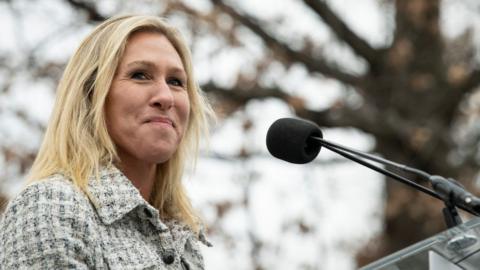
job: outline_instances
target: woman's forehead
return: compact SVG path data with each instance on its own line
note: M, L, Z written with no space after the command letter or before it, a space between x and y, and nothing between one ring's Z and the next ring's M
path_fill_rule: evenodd
M131 36L127 42L125 50L121 59L121 64L125 66L135 66L154 67L161 63L167 63L173 69L185 72L182 59L170 40L163 34L156 32L140 32Z

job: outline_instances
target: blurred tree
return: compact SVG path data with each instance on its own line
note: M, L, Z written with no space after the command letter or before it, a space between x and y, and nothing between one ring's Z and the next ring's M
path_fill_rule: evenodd
M340 81L362 101L353 105L348 100L350 92L341 98L332 106L324 110L309 110L299 98L288 94L290 90L279 87L265 87L257 83L265 64L259 65L258 76L246 81L241 76L233 87L223 88L212 83L204 85L204 89L234 106L240 107L250 100L271 97L283 99L292 106L298 116L309 119L324 127L353 127L373 135L377 141L373 151L389 159L408 164L431 173L452 177L461 181L470 187L479 167L477 152L479 130L472 130L462 136L458 132L472 116L466 103L473 98L480 83L480 71L475 60L471 33L467 32L454 41L446 40L440 29L440 0L409 0L387 1L395 7L394 26L391 43L385 46L376 48L371 45L338 16L326 2L318 0L304 0L303 4L318 16L319 20L326 24L340 43L346 46L365 62L367 68L363 73L357 74L348 71L318 52L317 45L309 42L309 37L301 37L306 41L301 47L282 38L270 23L260 21L232 3L220 0L211 0L215 7L210 14L210 22L217 23L222 20L211 20L215 16L229 16L236 22L227 33L235 33L236 28L247 28L259 38L269 50L270 62L278 61L287 67L300 63L314 76L324 76ZM389 181L387 185L385 232L374 241L376 248L367 248L365 252L358 254L358 263L362 265L427 237L446 228L440 212L442 205L425 195ZM238 38L230 37L233 44Z
M359 71L345 66L310 36L300 34L294 37L287 37L276 26L286 24L281 20L265 21L249 13L244 7L231 1L211 0L207 8L195 8L191 3L172 1L149 2L163 16L180 14L186 27L191 29L190 37L194 42L197 36L211 35L221 39L228 48L220 47L217 51L239 48L247 45L243 39L246 32L263 46L265 53L256 60L254 72L239 72L235 83L225 85L212 80L203 83L202 87L216 101L216 108L221 115L227 116L254 100L269 98L277 98L288 103L298 116L311 120L325 127L342 127L355 128L373 136L376 142L373 151L389 159L416 167L431 173L456 178L471 188L479 166L478 153L480 129L475 123L478 106L477 90L480 83L480 71L475 54L472 32L467 31L455 40L448 40L442 32L440 25L441 0L383 0L378 2L386 9L393 9L391 32L383 45L373 45L355 31L327 2L319 0L304 0L297 3L332 33L338 46L350 52L362 67ZM442 205L427 196L404 187L388 180L384 232L356 257L360 266L445 229L440 210ZM291 89L283 85L263 82L273 66L279 65L286 69L299 65L305 68L311 77L330 78L344 85L344 94L329 107L321 110L309 108L304 100ZM124 2L118 2L116 8L105 11L100 2L84 0L64 0L65 4L81 12L86 23L96 24L118 11L126 10ZM37 63L33 49L24 64L38 70L37 75L58 78L63 63ZM4 82L2 91L9 91L9 84ZM28 117L20 115L28 122ZM14 1L4 1L10 4Z

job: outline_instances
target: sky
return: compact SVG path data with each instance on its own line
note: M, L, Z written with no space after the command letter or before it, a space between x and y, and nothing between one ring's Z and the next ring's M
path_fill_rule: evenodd
M381 232L385 183L383 177L360 166L343 160L324 148L315 162L304 165L294 165L270 157L264 144L267 128L278 118L293 116L291 108L276 99L250 102L246 108L221 121L214 127L210 142L210 152L203 150L195 171L189 170L185 182L194 205L212 229L209 236L214 248L203 248L207 269L251 269L252 234L264 243L259 259L266 269L298 269L305 265L314 265L318 269L356 269L353 254L372 237ZM38 49L36 58L64 62L93 27L74 21L74 12L58 0L28 1L17 1L13 10L0 1L0 52L7 51L12 60L8 65L20 67L14 74L7 74L0 66L0 83L9 82L13 85L10 92L0 94L0 141L2 145L15 145L26 151L38 148L42 135L20 121L11 110L16 109L43 123L47 123L53 105L55 84L48 80L34 80L27 70L21 68L25 62L25 53L45 39L49 42ZM276 20L283 15L289 17L273 30L281 36L294 39L302 33L306 33L345 68L354 72L363 72L365 65L348 50L334 43L332 33L295 0L245 0L238 3L239 7L264 20ZM213 79L220 85L231 85L238 72L253 72L252 63L268 50L248 33L243 33L245 47L226 51L212 57L211 52L223 44L218 39L208 36L192 45L195 71L200 82ZM357 32L376 47L389 43L393 17L393 8L380 8L377 0L329 0L329 4ZM295 94L305 98L309 109L319 109L327 107L345 91L336 81L310 77L304 67L294 66L287 70L275 64L262 82L267 84L273 81L294 90ZM455 38L471 27L477 39L479 20L469 0L464 2L449 0L443 2L442 29L448 37ZM352 129L325 129L323 134L326 139L364 151L371 149L375 143L371 136ZM0 157L0 179L7 179L3 185L11 195L21 188L23 178L14 173L19 169ZM236 154L241 149L247 149L253 156L250 160L219 159L210 153L228 157ZM229 210L222 219L217 219L218 204L229 205ZM99 1L103 11L114 10L115 1ZM189 1L199 10L210 8L206 1ZM126 4L130 11L145 12L148 8ZM253 119L253 128L247 131L242 130L243 122ZM309 229L307 233L301 233L299 222ZM248 207L244 207L244 201L248 201Z

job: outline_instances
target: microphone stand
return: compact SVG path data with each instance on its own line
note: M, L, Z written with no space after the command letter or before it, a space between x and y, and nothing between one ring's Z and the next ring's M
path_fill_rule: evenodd
M330 142L320 137L313 136L309 138L318 141L326 148L346 158L356 162L369 168L429 195L443 201L445 206L442 211L447 227L450 228L463 223L456 208L457 207L476 216L480 216L480 200L465 190L462 185L453 179L446 179L443 177L429 174L423 171L413 168L378 157ZM374 165L364 160L367 159L382 164L391 166L397 169L417 175L431 183L433 190L427 188L404 177L383 168Z

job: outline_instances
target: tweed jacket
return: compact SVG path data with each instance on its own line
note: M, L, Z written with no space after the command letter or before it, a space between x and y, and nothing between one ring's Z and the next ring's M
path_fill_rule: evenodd
M55 175L31 185L26 188L9 203L0 224L0 269L169 269L186 269L195 270L204 268L203 259L199 249L199 242L209 245L201 233L199 237L185 226L176 221L164 221L160 219L159 212L144 199L130 181L113 165L100 170L99 181L92 177L88 185L89 197L78 190L71 181L60 174Z

